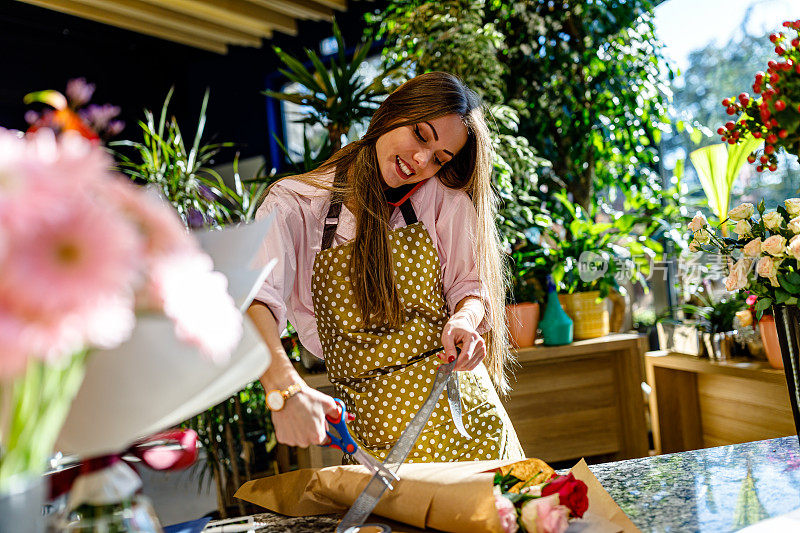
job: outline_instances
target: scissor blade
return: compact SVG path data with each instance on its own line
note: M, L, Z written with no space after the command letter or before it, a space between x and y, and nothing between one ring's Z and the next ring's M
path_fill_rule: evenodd
M375 475L381 476L382 480L389 490L393 490L392 480L398 481L399 477L394 473L389 470L381 463L360 448L354 453L353 457L362 465Z

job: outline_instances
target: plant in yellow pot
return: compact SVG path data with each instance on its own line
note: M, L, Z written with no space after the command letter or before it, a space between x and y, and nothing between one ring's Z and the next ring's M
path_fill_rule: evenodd
M646 290L646 278L653 262L663 251L662 245L646 235L652 235L661 223L650 218L625 213L611 212L595 206L588 212L570 201L562 191L553 195L565 209L559 221L539 225L543 246L550 250L553 278L561 292L560 299L563 307L574 323L574 336L576 340L601 337L621 328L625 312L625 301L621 284L627 281L642 283Z

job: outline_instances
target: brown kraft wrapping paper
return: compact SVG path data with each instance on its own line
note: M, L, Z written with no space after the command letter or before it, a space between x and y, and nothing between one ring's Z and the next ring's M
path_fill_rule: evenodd
M457 533L503 533L494 504L493 486L494 470L516 461L476 461L472 462L403 464L398 472L400 480L394 484L394 490L385 492L372 514L421 528ZM345 465L318 469L305 469L246 482L236 493L235 497L287 516L307 516L346 512L365 487L371 477L366 468L356 465ZM573 521L570 530L599 530L614 532L634 532L639 531L603 488L582 459L570 472L588 485L589 507L585 518L593 524L590 529L581 527L581 520Z

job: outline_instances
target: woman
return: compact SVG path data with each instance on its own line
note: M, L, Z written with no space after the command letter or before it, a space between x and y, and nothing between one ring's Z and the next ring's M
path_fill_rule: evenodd
M503 307L504 293L502 262L495 225L496 201L491 188L492 150L478 97L453 76L439 72L419 75L393 92L377 109L363 138L342 148L315 172L276 182L258 211L259 218L275 212L276 218L262 248L263 261L278 261L248 312L273 353L273 362L261 379L266 391L278 442L304 447L325 442L325 415L337 413L333 399L305 385L285 355L278 337L289 317L305 347L326 361L329 378L355 418L348 427L360 444L382 461L429 394L438 365L455 359L466 435L458 431L450 396L442 398L409 456L408 461L448 461L522 457L522 449L492 384L506 392L504 371L508 353ZM488 349L481 335L487 332Z

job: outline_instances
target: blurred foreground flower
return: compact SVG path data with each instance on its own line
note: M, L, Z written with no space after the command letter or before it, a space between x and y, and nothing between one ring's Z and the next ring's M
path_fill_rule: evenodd
M242 317L227 291L226 277L214 271L212 261L195 242L169 204L108 170L114 163L102 148L83 137L80 132L65 130L59 138L50 129L40 129L26 136L0 128L0 394L8 387L12 415L9 428L0 427L0 492L13 476L41 472L67 408L81 381L85 357L92 348L110 349L128 340L135 325L137 311L165 313L173 322L176 337L197 347L210 359L223 363L237 344L242 332Z

